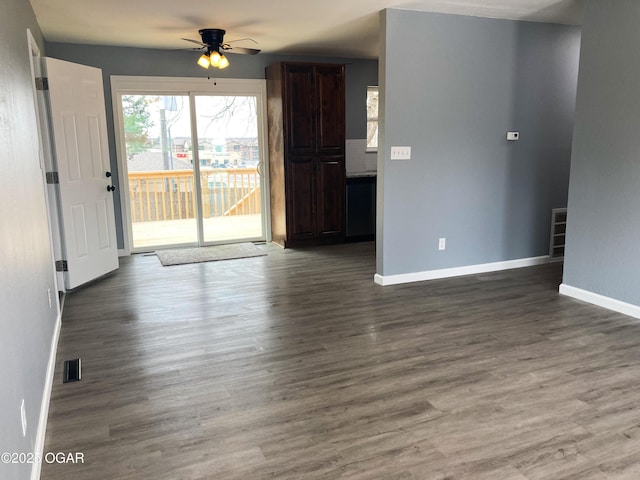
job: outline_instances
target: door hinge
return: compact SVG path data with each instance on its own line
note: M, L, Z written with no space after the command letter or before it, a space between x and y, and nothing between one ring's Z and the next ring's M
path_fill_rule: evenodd
M49 90L48 78L46 77L36 77L35 80L36 90Z
M58 172L54 171L50 171L52 172L46 172L46 183L49 184L59 184L59 177Z
M63 260L61 260L55 262L56 271L59 272L67 272L68 270L68 266L67 261Z

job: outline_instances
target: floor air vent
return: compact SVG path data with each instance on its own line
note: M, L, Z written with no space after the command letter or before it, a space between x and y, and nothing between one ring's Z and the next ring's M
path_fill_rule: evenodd
M64 366L63 383L67 383L81 380L81 358L70 360L64 361Z

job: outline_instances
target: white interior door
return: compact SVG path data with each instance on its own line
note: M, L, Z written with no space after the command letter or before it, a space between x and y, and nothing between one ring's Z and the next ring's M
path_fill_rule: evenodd
M101 69L48 58L46 64L49 87L53 140L58 169L61 222L63 234L64 255L68 270L65 275L66 288L72 289L118 268L118 254L116 241L112 178L110 168L106 129L106 119Z

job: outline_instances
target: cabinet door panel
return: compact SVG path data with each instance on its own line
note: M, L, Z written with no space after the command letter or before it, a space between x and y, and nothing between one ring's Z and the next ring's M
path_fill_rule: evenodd
M316 236L316 212L315 205L313 200L316 194L314 164L313 157L290 157L286 165L288 208L288 240L299 240L307 238L312 238Z
M318 157L317 162L317 203L318 235L321 237L339 237L344 235L345 190L345 165L343 156L336 156L334 157Z
M344 155L345 129L345 97L344 66L316 66L316 84L318 112L317 125L317 152L323 154Z
M286 122L288 154L312 154L315 149L315 123L314 106L316 101L313 69L307 66L287 65L285 72L285 85L286 113L287 117Z

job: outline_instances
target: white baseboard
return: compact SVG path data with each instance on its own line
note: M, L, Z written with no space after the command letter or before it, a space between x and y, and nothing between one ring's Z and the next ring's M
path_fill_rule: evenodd
M44 448L48 415L51 396L51 392L54 378L57 351L59 338L61 329L62 317L62 305L57 318L51 343L50 352L46 375L43 395L40 412L40 417L38 422L36 438L33 452L41 458L44 453ZM34 462L32 468L30 480L39 480L41 472L41 462Z
M377 274L374 275L374 282L379 285L384 286L424 281L491 272L512 269L520 268L544 264L549 262L549 256L541 256L507 261L490 263L435 270L385 276Z
M570 286L571 285L561 284L559 288L559 293L563 295L583 301L620 313L636 318L640 318L640 306L624 302L608 297L585 290Z

